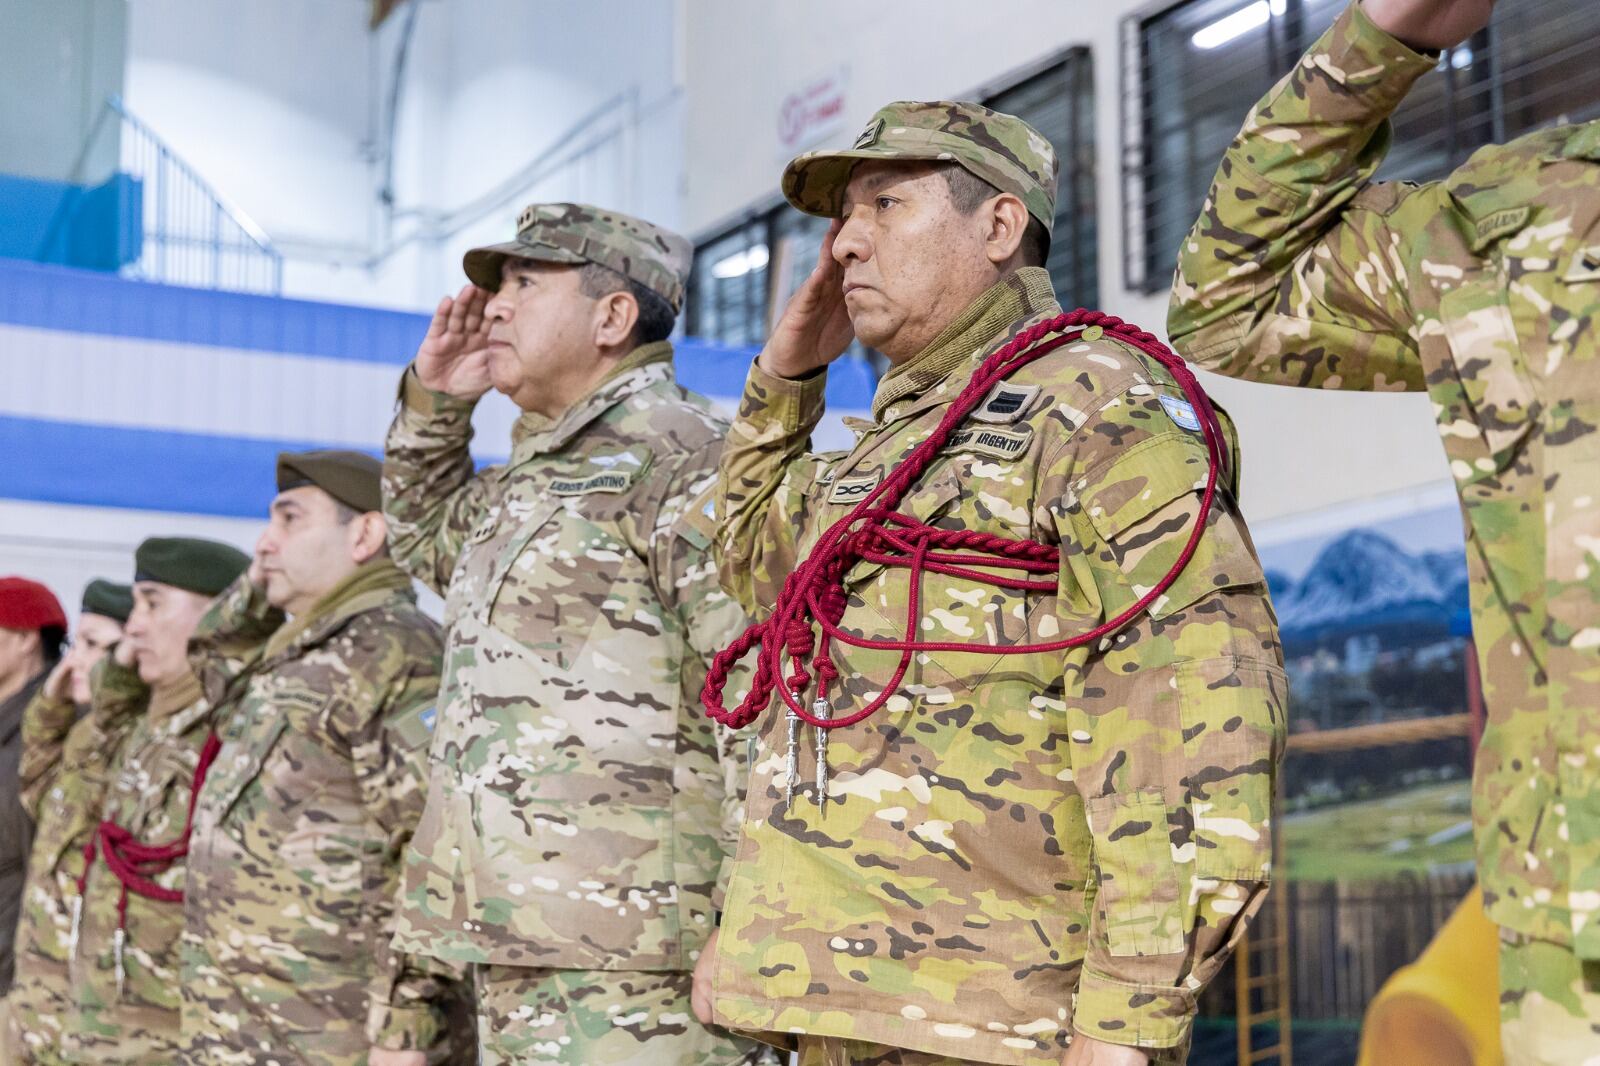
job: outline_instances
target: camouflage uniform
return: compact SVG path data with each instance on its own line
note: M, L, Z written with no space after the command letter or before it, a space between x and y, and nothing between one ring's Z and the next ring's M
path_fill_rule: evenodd
M72 901L78 897L78 878L83 870L83 848L98 821L110 766L127 735L145 709L150 694L134 669L118 665L108 654L95 669L92 712L80 718L71 700L51 700L40 693L24 715L21 778L23 804L35 819L36 829L17 932L17 976L7 1000L8 1028L4 1042L11 1062L58 1064L64 1023L74 1009L69 967Z
M689 1014L688 974L713 925L713 895L737 814L739 766L731 739L703 718L697 701L707 658L743 628L743 616L712 579L708 503L724 426L703 402L675 385L668 343L638 347L593 392L552 423L529 413L518 423L510 462L475 474L468 448L473 404L429 391L408 371L385 455L385 506L397 561L446 598L447 648L426 808L408 855L396 944L405 951L475 965L484 1062L720 1063L745 1061L753 1046L701 1027ZM631 248L639 263L665 263L662 248L687 249L680 238L596 209L550 204L525 211L519 242L468 254L469 275L498 285L498 255L550 256L569 246Z
M1303 387L1428 392L1464 512L1476 643L1489 721L1476 758L1474 803L1480 875L1486 906L1514 954L1529 944L1559 945L1582 960L1600 961L1600 508L1600 358L1594 336L1600 314L1600 122L1554 128L1480 151L1444 181L1423 185L1370 181L1389 144L1388 115L1435 60L1399 44L1353 5L1252 113L1224 161L1203 213L1182 251L1170 321L1174 343L1202 365L1232 376ZM1546 969L1551 983L1535 997L1508 983L1503 1002L1508 1023L1532 1006L1574 1012L1573 965ZM1586 1055L1600 1054L1600 1038L1589 1034ZM1530 970L1513 957L1506 972Z
M194 665L219 708L223 746L200 794L187 862L182 989L185 1062L240 1066L271 1062L312 1066L360 1066L371 1047L429 1048L441 1034L438 1002L445 991L433 976L413 971L389 945L402 851L420 815L425 794L425 756L437 697L442 644L438 626L417 609L410 579L385 558L364 564L303 617L286 624L247 575L214 604L190 645Z
M921 652L882 713L831 733L829 804L784 803L785 724L780 705L762 719L741 839L717 949L715 1008L719 1022L773 1039L799 1032L802 1062L1058 1064L1074 1032L1149 1049L1158 1062L1183 1062L1197 993L1216 972L1262 899L1269 879L1271 795L1284 734L1285 677L1262 573L1228 487L1222 488L1197 555L1149 613L1101 645L1058 653ZM906 496L900 509L927 523L1059 544L1058 592L1042 596L930 573L923 582L918 639L1008 645L1070 637L1120 613L1168 571L1193 528L1208 455L1183 394L1159 363L1093 332L1018 371L990 394ZM808 437L822 415L825 373L788 381L754 366L721 463L718 556L721 580L750 611L761 612L826 529L926 438L984 358L1026 327L1060 313L1044 269L1022 268L980 297L924 351L886 374L850 453L806 454ZM918 146L930 120L1004 148L1053 193L1053 161L1012 119L966 105L892 104L856 144ZM899 639L906 623L908 570L864 562L848 571L842 628L861 637ZM899 652L835 646L834 715L848 714L885 689L900 659ZM809 743L800 747L803 780L816 768Z
M159 901L128 891L125 922L118 916L122 886L101 856L90 866L83 898L82 926L71 965L74 1012L67 1021L61 1050L68 1062L116 1063L131 1066L165 1066L180 1061L179 943L183 928L182 904ZM199 681L189 674L183 684L149 699L147 711L138 719L109 767L101 817L130 830L139 841L158 844L177 839L185 829L193 776L212 721L212 705L203 695ZM185 865L180 860L151 878L164 889L182 891ZM120 979L115 941L119 927L127 932Z

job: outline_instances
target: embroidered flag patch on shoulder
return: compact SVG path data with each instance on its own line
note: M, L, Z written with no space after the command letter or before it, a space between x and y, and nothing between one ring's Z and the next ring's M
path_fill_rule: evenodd
M1192 432L1200 432L1201 424L1198 416L1192 405L1186 400L1161 394L1158 398L1168 417L1179 427Z

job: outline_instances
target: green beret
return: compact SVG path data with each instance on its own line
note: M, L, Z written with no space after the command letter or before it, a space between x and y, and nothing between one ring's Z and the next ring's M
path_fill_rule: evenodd
M94 579L84 589L81 606L82 613L101 615L125 623L131 613L133 605L131 587L102 579Z
M321 489L334 499L359 512L381 511L382 503L380 480L382 465L378 459L364 453L345 450L320 450L296 453L280 453L277 462L277 487L280 492L309 485Z
M166 538L157 537L145 540L135 552L135 582L149 581L168 585L207 596L215 596L234 582L249 566L251 558L232 546L204 539L176 537Z

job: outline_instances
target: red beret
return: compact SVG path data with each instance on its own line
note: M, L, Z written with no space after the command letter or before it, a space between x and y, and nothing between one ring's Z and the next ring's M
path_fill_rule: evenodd
M46 586L24 577L0 577L0 627L22 630L36 630L48 627L67 629L67 619L59 602Z

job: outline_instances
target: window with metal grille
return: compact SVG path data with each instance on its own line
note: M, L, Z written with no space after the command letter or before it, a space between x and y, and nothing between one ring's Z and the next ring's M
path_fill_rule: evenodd
M1055 54L1023 74L972 95L989 107L1022 117L1051 141L1061 161L1052 247L1047 265L1064 306L1095 306L1098 300L1093 135L1093 73L1089 50L1079 47ZM698 245L687 298L686 330L691 335L732 345L761 345L782 307L814 265L827 220L804 215L781 201Z
M1180 244L1197 217L1219 161L1252 106L1344 10L1347 0L1191 0L1125 21L1123 29L1123 119L1125 280L1128 288L1149 293L1166 290ZM1378 176L1387 179L1431 180L1441 178L1478 148L1552 124L1600 117L1600 65L1592 62L1593 42L1600 37L1600 4L1592 0L1542 0L1532 3L1498 5L1490 27L1441 57L1438 68L1419 81L1394 117L1394 144Z

